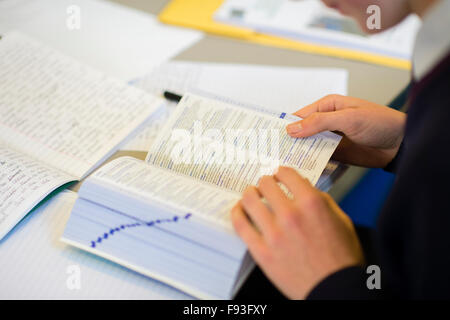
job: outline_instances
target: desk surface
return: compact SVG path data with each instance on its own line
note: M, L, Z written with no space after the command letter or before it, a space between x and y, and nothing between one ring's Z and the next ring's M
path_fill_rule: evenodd
M204 39L174 58L178 60L217 62L243 63L300 67L333 67L344 68L349 71L349 95L355 96L382 104L386 104L390 100L408 83L409 77L408 71L389 68L357 62L299 52L247 43L239 40L207 35ZM167 4L168 0L153 0L149 1L141 0L110 0L152 14L156 14ZM353 185L355 178L362 172L355 169L348 172L333 189L332 196L337 198ZM145 152L118 151L110 160L121 156L128 155L141 159L145 158ZM71 251L63 254L71 261ZM72 189L77 190L80 184L76 184ZM88 264L89 269L94 267Z
M409 83L410 72L406 70L395 69L376 65L331 57L316 55L290 50L259 45L250 43L240 40L211 35L207 35L204 39L177 56L175 60L184 60L208 62L218 62L241 63L298 67L334 67L347 69L349 73L349 95L372 101L381 104L386 104ZM140 0L111 0L114 2L146 12L153 14L158 14L170 0L154 0L150 1Z
M357 97L381 104L386 104L391 100L408 84L410 77L410 71L390 68L377 65L296 51L253 44L240 40L207 34L203 39L174 58L176 60L183 60L201 62L239 63L299 67L325 67L345 68L349 72L348 95ZM366 169L351 167L329 192L337 200L341 199L347 192L364 173ZM154 0L150 1L140 0L109 0L151 14L157 14L171 1L167 0ZM122 155L131 155L141 159L145 158L145 153L118 152L113 158Z

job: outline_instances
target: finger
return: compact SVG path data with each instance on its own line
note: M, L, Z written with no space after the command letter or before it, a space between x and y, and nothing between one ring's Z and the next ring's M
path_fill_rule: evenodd
M261 194L268 202L274 213L283 213L291 210L292 206L291 200L287 196L282 190L273 176L263 176L259 182L258 189Z
M331 210L329 212L336 214L340 219L342 221L347 224L348 228L353 226L353 224L350 218L339 206L336 202L328 193L322 192L321 191L321 195Z
M280 182L285 185L292 194L296 200L308 197L312 194L318 193L318 190L314 188L308 180L304 178L293 168L283 166L278 168L277 172L275 174L275 178Z
M288 134L293 137L297 138L308 137L324 131L339 131L345 133L350 126L355 120L351 118L350 113L353 110L347 109L334 112L317 112L303 120L289 124L286 128Z
M336 212L341 210L337 203L335 201L329 194L325 192L322 192L320 193L322 197L330 208L331 208L333 212ZM340 210L335 210L338 209Z
M248 219L244 211L240 202L239 202L231 209L231 218L233 226L237 233L240 237L247 245L250 251L256 253L261 251L264 244L262 236L258 233L252 224Z
M344 100L352 98L334 94L330 94L332 95L328 95L297 111L293 114L302 118L306 118L313 113L318 112L326 112L335 111L344 106Z
M262 201L261 196L256 187L253 186L248 188L244 191L242 201L241 199L242 206L244 210L255 224L258 229L262 232L264 236L271 232L273 225L274 220L273 215Z
M305 118L316 112L331 112L341 110L348 107L353 107L357 106L366 105L368 102L357 98L351 97L335 94L330 94L299 110L293 114L303 118Z

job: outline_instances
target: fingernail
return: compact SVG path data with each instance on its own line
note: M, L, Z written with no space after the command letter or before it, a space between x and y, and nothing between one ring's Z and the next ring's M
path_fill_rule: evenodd
M299 133L302 129L302 127L301 123L293 123L295 124L291 124L287 126L287 129L288 133L293 134Z

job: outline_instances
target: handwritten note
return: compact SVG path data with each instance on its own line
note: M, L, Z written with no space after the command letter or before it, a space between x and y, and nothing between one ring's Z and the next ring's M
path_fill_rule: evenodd
M111 152L128 136L150 117L153 112L160 106L162 100L150 94L111 78L18 33L13 33L5 36L0 43L0 116L0 136L3 143L80 179Z
M22 154L13 151L0 145L0 239L27 213L48 194L56 188L75 179L75 178L44 165Z

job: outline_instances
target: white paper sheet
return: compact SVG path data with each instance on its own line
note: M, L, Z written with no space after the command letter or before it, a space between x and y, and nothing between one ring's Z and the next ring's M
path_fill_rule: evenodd
M77 195L69 191L65 191L28 215L22 223L4 239L0 243L0 280L1 284L0 299L190 299L191 297L162 283L141 275L104 259L64 244L59 240L69 216Z
M145 123L144 127L133 136L132 136L122 145L121 150L148 151L150 147L163 127L176 105L174 102L166 101L156 113Z
M310 42L333 47L338 47L404 59L410 59L411 57L416 34L420 26L420 20L416 15L411 15L398 25L393 28L374 35L365 35L355 21L340 14L336 11L328 8L319 0L304 0L300 1L282 0L226 0L215 14L215 19L222 22L243 26L250 28L258 32L272 34L305 42Z
M143 77L136 79L133 84L149 92L159 95L168 90L182 95L186 92L199 90L244 103L259 106L271 111L292 113L306 105L328 94L347 94L347 86L348 72L343 69L305 68L295 68L217 63L196 63L173 61L157 67ZM148 151L156 135L174 107L168 107L163 118L154 122L150 121L148 126L139 135L121 148L127 150Z
M141 75L147 70L174 56L189 46L200 40L202 36L201 32L163 25L158 22L155 16L106 1L96 0L1 0L0 5L0 33L3 34L12 29L16 29L30 35L52 47L111 76L127 81ZM80 29L76 28L78 20Z

